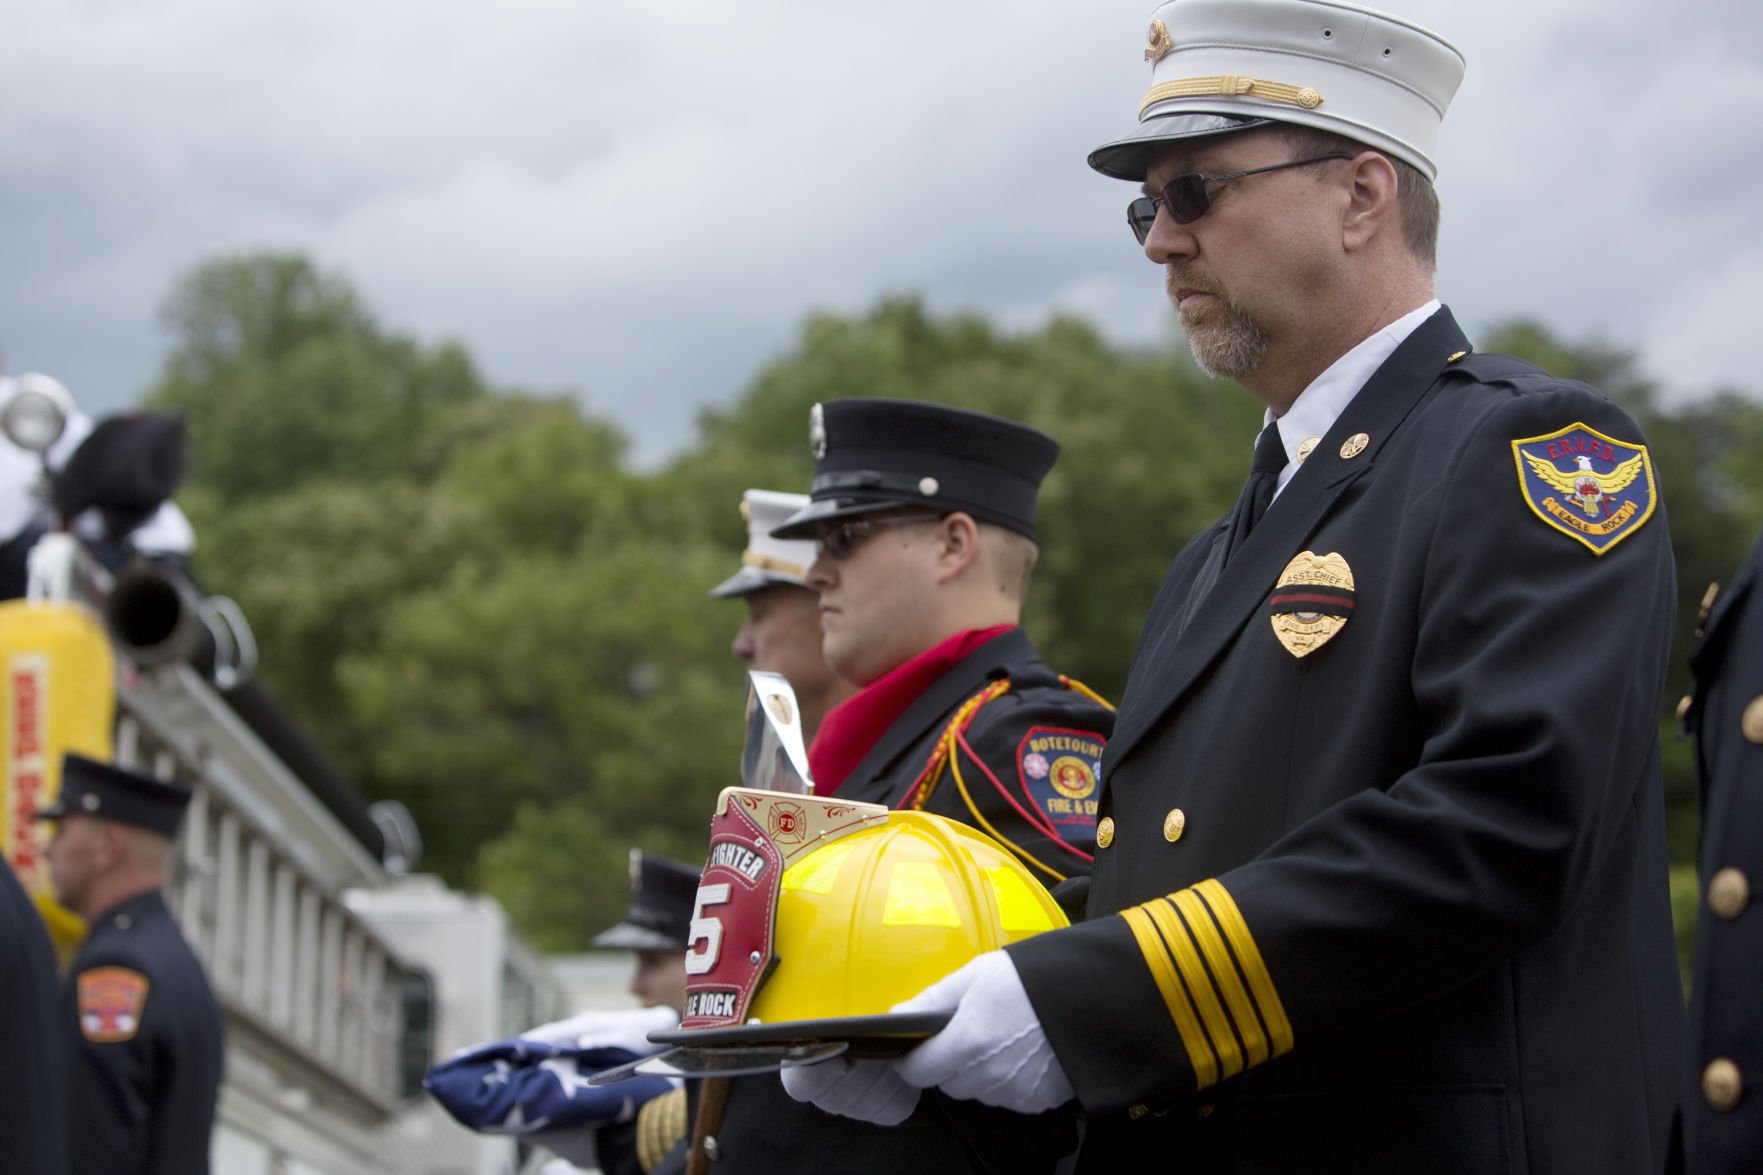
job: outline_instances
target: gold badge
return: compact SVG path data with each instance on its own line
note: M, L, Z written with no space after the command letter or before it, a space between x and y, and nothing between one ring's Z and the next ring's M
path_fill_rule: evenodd
M811 457L817 462L825 457L828 443L824 419L824 409L820 403L815 403L811 408L809 419L809 444Z
M1296 458L1300 463L1304 462L1321 440L1320 436L1311 436L1304 439L1299 445L1296 452Z
M1354 434L1343 443L1339 451L1341 459L1351 459L1357 456L1367 448L1370 442L1369 436L1362 432Z
M1154 64L1169 53L1173 48L1173 42L1164 23L1160 20L1153 20L1148 31L1148 43L1144 53L1144 61Z
M1295 657L1302 658L1319 648L1342 630L1356 607L1356 595L1353 575L1345 559L1336 552L1320 556L1305 550L1288 562L1269 598L1268 607L1273 631L1283 647Z

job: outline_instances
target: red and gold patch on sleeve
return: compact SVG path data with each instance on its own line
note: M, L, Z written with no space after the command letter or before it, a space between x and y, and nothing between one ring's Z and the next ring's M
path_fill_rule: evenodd
M138 1030L149 989L148 978L135 970L118 966L101 966L82 972L77 978L77 999L80 1028L86 1039L95 1043L116 1043L132 1039Z

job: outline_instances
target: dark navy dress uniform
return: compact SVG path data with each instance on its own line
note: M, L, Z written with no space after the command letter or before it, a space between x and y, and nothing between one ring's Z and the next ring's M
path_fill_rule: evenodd
M66 1038L58 1029L58 983L53 950L41 917L9 864L0 859L0 1152L5 1170L23 1175L62 1175L64 1171Z
M840 797L898 807L909 805L982 829L1013 850L1035 876L1047 887L1089 872L1096 819L1096 769L1114 720L1112 708L1043 665L1025 632L1018 628L998 635L968 655L915 700L874 746L838 793ZM961 740L951 742L950 726L963 704L977 701ZM1050 783L1056 771L1068 772L1062 790ZM1046 823L1044 827L1023 817L1024 809Z
M201 966L156 889L127 898L93 919L63 984L59 1017L72 1052L68 1072L68 1169L71 1175L206 1175L224 1051L221 1012ZM68 754L55 804L35 814L40 820L83 816L110 820L172 838L191 795L187 789L133 771Z
M222 1016L201 966L173 920L160 892L154 890L123 902L98 918L76 957L64 990L63 1016L77 1038L70 1090L70 1171L75 1175L122 1175L129 1172L157 1175L201 1175L209 1170L209 1145L223 1063Z
M1762 537L1748 559L1713 602L1690 660L1696 683L1684 718L1694 733L1702 813L1700 872L1704 892L1698 908L1690 1015L1690 1054L1684 1103L1687 1168L1691 1175L1731 1175L1763 1168L1763 915L1753 897L1753 887L1763 880L1763 541Z
M1672 943L1656 714L1669 648L1676 585L1669 537L1637 425L1595 391L1501 356L1475 356L1447 310L1417 327L1359 391L1201 598L1191 599L1224 527L1200 535L1176 558L1146 623L1103 765L1102 818L1087 921L1008 947L1048 1038L1088 1117L1080 1171L1139 1170L1150 1158L1179 1171L1466 1175L1656 1172L1666 1163L1680 1063L1681 996Z

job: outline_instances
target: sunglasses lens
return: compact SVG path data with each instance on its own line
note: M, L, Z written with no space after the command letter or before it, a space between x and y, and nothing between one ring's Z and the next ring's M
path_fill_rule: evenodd
M1144 244L1153 226L1157 211L1156 202L1147 197L1140 197L1130 202L1127 212L1129 226L1140 244Z
M830 557L836 560L842 560L850 554L855 545L852 533L847 523L839 523L827 529L820 539L821 546Z
M1204 176L1198 173L1187 173L1174 177L1164 188L1161 195L1164 205L1178 224L1188 224L1202 217L1209 208L1209 199Z

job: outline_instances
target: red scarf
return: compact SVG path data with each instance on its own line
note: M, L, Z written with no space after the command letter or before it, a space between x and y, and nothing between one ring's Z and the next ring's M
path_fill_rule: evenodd
M847 778L907 707L940 677L989 640L1017 627L1011 624L959 632L892 669L828 711L808 752L810 769L815 780L815 795L835 795Z

